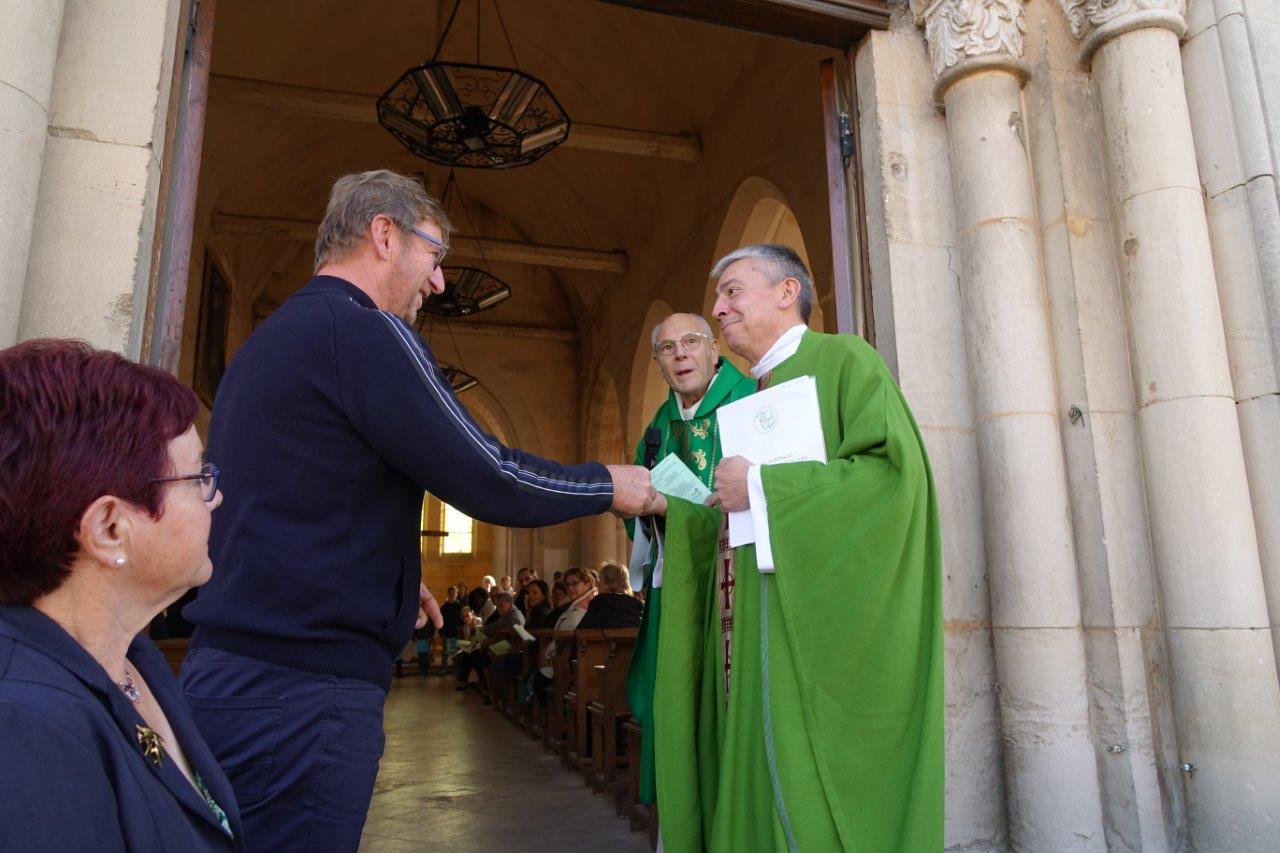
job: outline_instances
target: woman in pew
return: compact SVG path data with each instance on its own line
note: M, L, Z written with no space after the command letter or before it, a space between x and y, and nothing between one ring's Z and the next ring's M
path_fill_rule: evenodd
M576 627L580 629L611 629L639 627L644 606L632 595L627 569L615 561L605 561L599 571L599 594L593 598L587 611Z
M586 613L592 600L597 593L596 580L592 572L581 567L573 566L566 569L561 578L570 600L553 625L555 631L570 631L575 630ZM556 641L552 640L542 652L542 664L535 678L535 685L540 688L550 684L554 673L554 660L556 649Z
M201 443L193 425L198 407L194 394L170 375L73 341L30 341L0 352L0 757L0 850L243 850L236 800L230 785L199 734L164 655L141 633L158 613L211 574L207 545L211 513L221 501L216 467L203 461Z
M525 625L526 629L530 631L552 626L548 622L551 610L548 587L545 581L536 578L525 587L525 603L528 614Z

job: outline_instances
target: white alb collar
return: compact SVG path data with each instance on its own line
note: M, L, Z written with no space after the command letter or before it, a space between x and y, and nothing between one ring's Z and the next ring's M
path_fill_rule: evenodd
M750 367L750 373L754 378L759 379L780 364L795 354L798 349L802 337L807 328L806 324L800 323L790 328L782 334L756 365Z
M680 406L678 394L676 399L682 420L687 421L693 418L718 377L719 373L718 365L713 373L712 379L708 384L707 389L702 396L689 407Z

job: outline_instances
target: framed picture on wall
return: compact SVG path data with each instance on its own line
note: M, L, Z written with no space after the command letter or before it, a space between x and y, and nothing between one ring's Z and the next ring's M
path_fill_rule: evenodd
M214 258L212 252L206 252L196 337L196 359L193 381L194 390L205 405L211 410L217 389L226 367L226 344L230 295L230 288L226 277Z

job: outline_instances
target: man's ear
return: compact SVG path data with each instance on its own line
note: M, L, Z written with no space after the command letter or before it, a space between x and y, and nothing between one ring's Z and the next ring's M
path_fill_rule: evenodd
M388 260L391 252L390 244L392 231L396 228L395 224L386 214L376 214L369 224L369 234L375 253L379 260Z
M780 282L779 303L778 301L779 308L785 309L790 307L795 304L799 297L801 290L800 282L795 277L789 277Z
M82 514L75 536L83 554L91 559L108 566L118 565L121 558L126 560L131 531L132 519L125 502L115 496L104 495L92 502Z

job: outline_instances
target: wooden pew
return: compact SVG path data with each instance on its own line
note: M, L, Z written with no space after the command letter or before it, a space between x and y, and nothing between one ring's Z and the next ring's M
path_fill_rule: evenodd
M568 727L565 717L564 701L566 692L570 690L573 676L574 631L553 631L550 638L556 643L553 664L553 680L547 692L547 722L544 731L544 744L553 751L565 754L564 745Z
M591 778L594 786L614 799L619 815L624 814L627 801L627 779L620 777L619 769L627 760L619 761L618 748L621 723L631 716L627 695L627 679L639 629L606 629L603 633L607 648L605 666L602 674L599 698L588 705L592 746Z
M531 717L530 733L533 738L544 740L544 745L548 743L548 712L549 704L548 700L549 690L537 687L535 682L535 694L529 708ZM553 629L545 628L531 631L537 641L537 648L532 652L534 660L529 661L530 650L526 649L526 665L531 667L530 671L536 671L542 664L541 657L542 651L552 639Z
M658 838L658 822L657 805L636 802L640 785L640 771L644 732L642 726L633 718L627 718L622 727L627 743L628 763L627 774L628 778L627 811L632 831L643 831L647 833L651 849L656 850Z
M585 772L589 766L591 746L587 706L599 697L601 679L608 653L608 643L603 629L575 630L577 649L572 688L565 695L565 706L568 719L567 740L565 756L569 764L583 770L587 777L586 781L590 785L590 774Z

